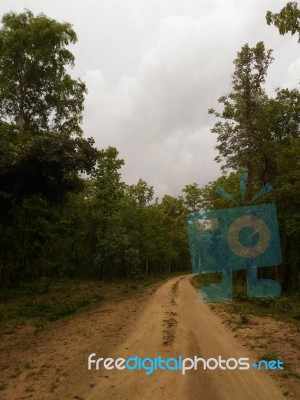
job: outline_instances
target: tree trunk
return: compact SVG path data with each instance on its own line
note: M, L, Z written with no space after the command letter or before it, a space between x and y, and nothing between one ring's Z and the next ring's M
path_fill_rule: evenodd
M299 289L299 268L300 258L299 243L298 239L296 235L291 235L290 240L290 252L289 256L290 266L289 270L288 289L290 291L298 291Z
M249 204L253 197L253 168L252 161L250 160L248 160L247 165L247 171L248 175L247 184L247 194L246 199L247 197L247 203Z
M8 287L9 281L9 269L10 247L10 240L11 232L10 228L8 228L4 226L2 226L3 237L2 241L3 243L2 258L0 267L0 287L4 289Z
M24 72L21 79L20 88L19 107L19 118L18 122L19 132L20 134L24 134L25 116L25 99L26 81L25 72Z

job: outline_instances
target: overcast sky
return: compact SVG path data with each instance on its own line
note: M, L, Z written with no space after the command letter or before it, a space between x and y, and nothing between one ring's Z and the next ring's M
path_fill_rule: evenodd
M278 11L288 2L284 0L0 0L0 14L11 11L21 12L26 7L36 14L42 12L53 19L72 23L79 40L71 49L76 58L76 66L73 71L73 77L84 79L89 92L85 101L84 124L85 135L94 137L98 148L116 146L125 162L122 172L123 180L131 185L141 178L154 186L156 197L166 194L179 195L186 184L196 182L203 185L220 176L219 165L214 162L216 138L210 131L215 121L214 117L208 114L208 108L218 108L217 99L230 91L233 61L244 43L254 46L258 41L264 41L267 47L273 49L275 60L269 70L267 88L268 94L273 95L276 87L296 87L299 81L300 61L300 47L296 38L289 35L280 37L275 27L266 26L265 15L267 10Z

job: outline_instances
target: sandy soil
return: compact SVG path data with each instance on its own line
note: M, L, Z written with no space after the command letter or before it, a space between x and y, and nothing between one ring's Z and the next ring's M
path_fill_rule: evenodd
M249 350L223 322L221 318L213 313L207 304L199 303L196 292L189 282L191 276L170 279L156 290L148 290L139 297L107 303L95 310L67 321L56 323L33 337L29 337L16 347L0 351L1 380L8 386L0 392L0 400L16 400L27 399L40 400L47 399L108 400L112 399L133 400L137 399L194 400L198 399L217 400L279 400L284 399L283 390L267 371L259 371L253 368L245 371L233 370L205 370L188 371L184 377L180 371L155 371L150 375L146 375L144 371L114 370L87 370L87 360L89 353L96 353L98 357L126 358L135 356L144 357L190 357L217 358L221 355L223 359L249 357L251 362L257 361L257 354Z

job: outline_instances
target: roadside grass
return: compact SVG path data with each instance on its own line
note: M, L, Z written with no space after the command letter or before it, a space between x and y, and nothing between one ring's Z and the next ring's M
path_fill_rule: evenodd
M285 294L278 298L263 297L251 298L247 297L246 279L241 279L241 273L239 279L233 279L233 299L232 303L226 303L226 311L230 313L239 315L241 324L247 323L248 319L247 318L248 315L254 315L264 317L269 316L275 319L293 323L296 327L297 331L300 331L300 294ZM221 283L221 274L215 273L217 274L211 274L197 275L192 278L192 285L197 289L208 283ZM224 303L214 303L212 307L222 307Z
M298 379L296 380L300 380L300 376L288 363L284 362L284 373L283 371L281 375L283 378L287 378L292 377ZM267 352L262 354L260 358L262 360L270 361L273 360L279 360L283 358L273 350L269 349Z
M251 298L247 297L246 277L242 270L233 277L233 301L224 303L210 303L210 308L217 311L220 311L233 331L251 325L251 320L250 316L265 317L270 317L278 321L292 323L294 333L300 331L300 294L293 294L283 295L278 298ZM284 396L293 396L293 385L299 385L300 376L298 366L298 361L293 358L294 350L299 349L297 340L289 337L290 328L288 328L287 334L283 340L275 336L266 340L265 336L263 332L247 333L245 338L250 349L256 349L260 360L284 360L284 370L279 375L274 373L274 378L281 378L286 379L288 383L284 384L285 389ZM192 278L191 283L197 290L204 285L211 283L221 283L221 274L206 274L204 275L197 275ZM292 343L294 347L293 353L284 347L286 342ZM290 382L289 378L295 379ZM285 361L287 358L289 362Z
M169 278L183 273L164 275L153 275L139 279L138 281L127 280L109 281L93 281L65 279L53 280L43 280L29 284L24 284L16 289L5 290L0 290L0 338L7 335L12 335L20 328L27 326L33 326L36 331L43 329L48 324L58 320L84 312L88 311L98 306L104 301L114 300L118 301L136 294L150 286Z

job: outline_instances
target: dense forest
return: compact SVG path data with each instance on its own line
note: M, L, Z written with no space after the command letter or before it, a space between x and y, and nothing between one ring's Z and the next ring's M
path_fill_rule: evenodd
M93 138L85 138L81 128L86 88L84 82L72 78L69 72L76 60L67 47L77 41L76 34L69 23L60 23L43 15L34 16L29 10L19 14L13 12L3 15L0 34L0 286L4 289L43 278L49 279L63 277L90 279L139 278L149 274L191 270L186 221L188 212L204 209L226 208L231 205L214 191L219 184L236 198L240 198L237 172L248 172L247 200L251 199L265 184L271 183L274 190L260 201L271 201L276 203L279 219L283 264L272 269L285 291L300 290L300 198L300 93L298 89L277 89L275 97L269 97L264 88L269 65L273 62L272 52L261 41L252 48L246 43L237 54L234 64L231 91L219 99L220 110L208 110L217 118L211 133L216 135L218 155L216 161L221 163L224 175L202 188L196 183L187 183L179 197L166 195L159 199L155 197L153 187L141 178L135 185L129 185L122 181L120 170L125 161L120 159L117 148L96 149ZM279 13L268 12L266 18L268 24L274 24L281 34L290 33L300 35L300 11L296 2L291 2Z

